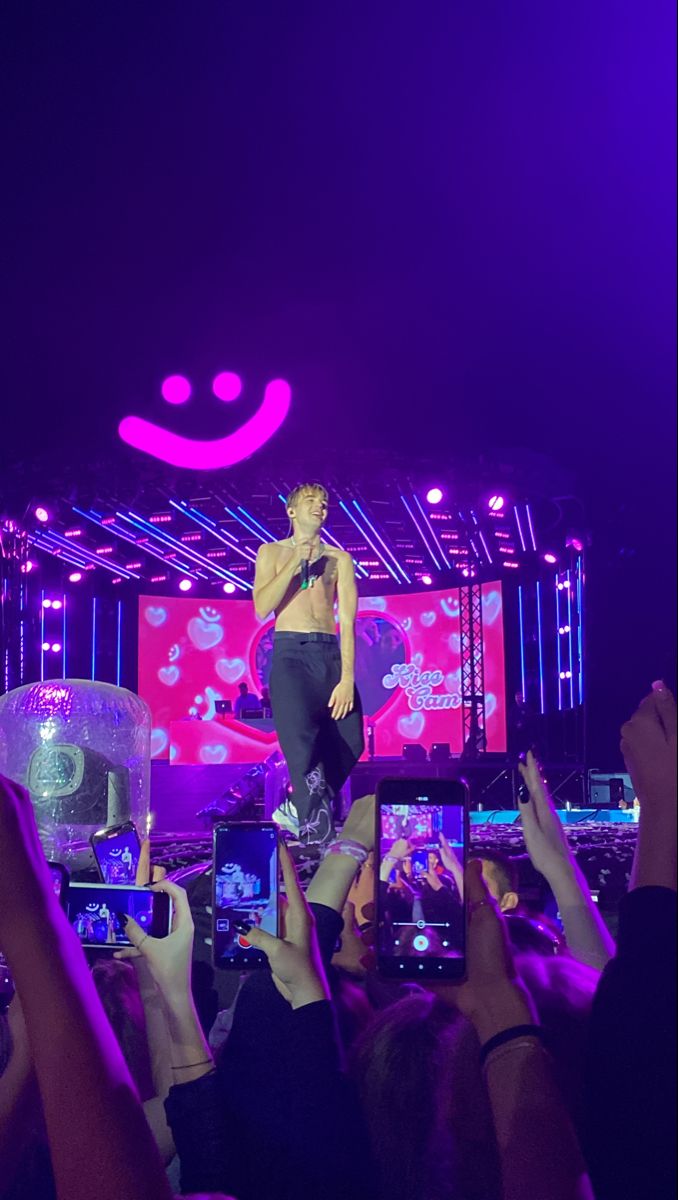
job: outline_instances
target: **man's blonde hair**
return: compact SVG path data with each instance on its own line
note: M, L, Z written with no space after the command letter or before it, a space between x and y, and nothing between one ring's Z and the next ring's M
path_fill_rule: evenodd
M302 483L295 487L289 494L286 501L286 508L294 507L301 497L308 492L319 495L326 503L329 499L328 492L324 486L318 482Z

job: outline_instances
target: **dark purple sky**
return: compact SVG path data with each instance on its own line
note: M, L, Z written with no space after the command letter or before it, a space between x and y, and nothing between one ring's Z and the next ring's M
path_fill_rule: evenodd
M101 446L129 408L159 417L158 388L162 375L179 370L205 386L218 369L239 370L254 387L280 373L294 384L295 409L281 450L315 440L321 475L324 449L352 444L472 451L486 444L544 450L576 467L598 536L601 619L627 594L632 687L640 687L648 657L659 670L663 644L673 636L675 423L675 5L669 0L556 3L368 3L98 2L21 5L3 16L2 101L3 385L7 417L0 454L3 462L59 443L76 445L86 428ZM628 538L637 543L632 567L614 556ZM204 430L222 413L205 398ZM653 590L662 614L650 612Z

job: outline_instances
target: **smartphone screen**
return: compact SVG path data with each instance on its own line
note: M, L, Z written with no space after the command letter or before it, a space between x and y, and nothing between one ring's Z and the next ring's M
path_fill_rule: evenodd
M462 979L466 970L466 917L462 879L468 847L468 795L466 785L460 781L421 779L382 780L377 789L377 822L378 880L377 905L377 957L379 970L390 977L428 979Z
M92 835L91 843L101 878L103 882L114 885L129 884L136 885L136 875L140 853L140 840L133 822L126 823L101 830Z
M67 905L67 898L69 883L69 875L67 869L60 863L49 861L48 866L52 881L54 893L59 900L64 910Z
M248 945L245 937L235 928L234 922L244 922L275 935L278 930L278 836L275 824L234 823L217 825L214 830L213 857L213 960L216 967L228 969L246 969L267 965L266 955Z
M151 891L142 887L71 882L69 887L67 913L70 922L84 946L94 949L117 949L131 944L119 919L118 913L124 913L134 918L149 935L156 937L167 936L170 930L171 907L167 893Z

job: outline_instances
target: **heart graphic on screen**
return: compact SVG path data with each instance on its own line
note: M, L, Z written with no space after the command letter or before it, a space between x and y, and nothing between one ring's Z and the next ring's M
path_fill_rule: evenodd
M234 659L223 658L216 661L215 668L217 674L222 681L229 684L233 684L239 681L244 674L246 669L244 661L238 658Z
M220 764L227 760L228 754L227 746L215 744L213 745L206 745L201 748L199 754L200 760L204 763L209 765Z
M167 746L168 742L168 736L166 731L161 728L154 728L151 733L150 745L151 749L151 757L156 757L162 754Z
M157 673L160 680L165 685L170 687L175 685L180 676L180 670L175 666L166 667L160 668Z
M422 613L420 619L423 626L427 628L431 627L435 623L436 619L436 613L432 611Z
M408 716L402 717L398 720L398 729L402 736L408 738L418 738L423 732L425 725L425 716L420 712L411 712Z
M202 651L208 650L216 646L222 641L224 634L223 628L216 624L207 623L201 617L194 617L188 622L187 629L190 640L196 648Z
M501 613L502 605L502 601L501 594L495 590L483 596L482 600L483 608L483 622L488 625L492 624Z
M495 713L497 706L497 698L495 694L491 693L486 693L485 698L485 719L488 720Z
M160 606L147 606L144 611L145 619L152 627L157 628L164 624L167 619L167 610Z

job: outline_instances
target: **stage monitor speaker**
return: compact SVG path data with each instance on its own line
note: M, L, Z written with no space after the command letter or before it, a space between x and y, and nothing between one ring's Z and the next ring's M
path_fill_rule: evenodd
M451 756L451 749L449 743L434 743L431 747L429 758L430 762L446 762L450 760Z
M408 762L427 762L426 749L420 744L404 744L402 750L402 759Z

